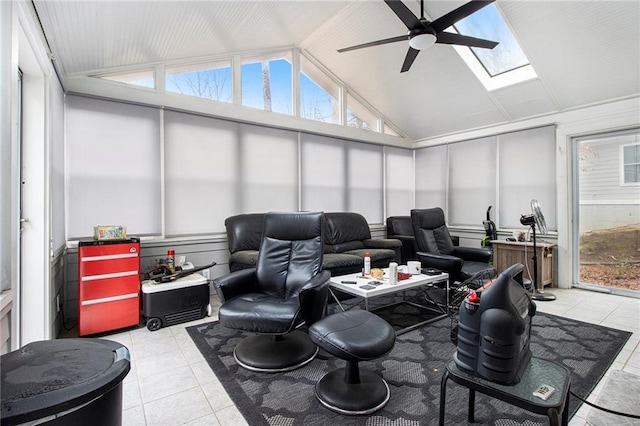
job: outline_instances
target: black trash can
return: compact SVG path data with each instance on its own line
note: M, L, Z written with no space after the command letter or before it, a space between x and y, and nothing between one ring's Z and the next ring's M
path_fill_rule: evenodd
M4 355L0 356L1 398L1 425L13 425L28 422L51 425L78 425L105 426L120 425L122 420L122 382L130 369L130 361L129 350L121 344L103 339L86 339L63 339L33 342L20 349Z

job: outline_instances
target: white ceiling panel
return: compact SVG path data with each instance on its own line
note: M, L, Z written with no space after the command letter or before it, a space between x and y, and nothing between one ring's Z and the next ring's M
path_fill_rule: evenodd
M537 79L491 92L486 90L450 45L437 45L420 53L409 72L399 72L407 50L406 41L343 53L336 52L339 48L400 35L406 32L404 25L382 0L280 0L246 1L223 0L205 1L104 1L36 0L34 4L55 57L65 76L82 75L147 65L292 46L297 46L313 57L411 138L418 140L624 98L640 96L640 1L591 0L577 1L497 0L496 4L538 75ZM425 0L425 13L428 18L437 18L463 4L465 0ZM405 4L418 16L420 12L419 1L405 0Z
M559 110L552 98L539 79L529 81L492 92L496 100L508 113L510 119L516 120L547 113Z
M35 1L36 7L49 42L65 72L70 75L97 71L108 68L207 56L247 50L253 50L294 45L299 43L347 3L334 1L112 1Z
M501 8L514 28L525 51L538 74L559 104L560 109L567 109L640 93L640 1L565 1L541 2L515 1L500 3Z

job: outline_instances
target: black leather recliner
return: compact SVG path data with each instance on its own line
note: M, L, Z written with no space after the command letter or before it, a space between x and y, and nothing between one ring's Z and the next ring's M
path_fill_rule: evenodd
M386 218L386 227L387 233L386 237L400 240L402 242L401 253L401 259L400 264L406 265L408 261L417 260L416 253L417 249L413 232L411 217L409 216L391 216Z
M435 268L448 273L450 283L461 282L481 271L495 269L489 263L491 259L491 251L486 249L454 246L446 224L443 210L438 207L429 209L415 209L411 210L412 223L418 251L416 254L421 263L423 268Z
M410 215L404 216L391 216L386 219L387 237L389 239L397 239L402 242L401 253L401 259L400 264L406 265L408 261L413 261L417 260L416 252L418 251L413 231L412 220ZM458 247L459 243L459 237L455 236L451 236L453 245Z
M314 358L318 350L306 333L296 329L303 324L309 326L323 317L326 309L330 272L322 271L323 249L323 212L311 213L266 213L264 220L264 228L256 268L240 270L214 280L214 285L223 304L219 310L219 319L222 326L257 333L242 340L234 349L234 356L239 365L252 371L273 372L287 371L303 366Z

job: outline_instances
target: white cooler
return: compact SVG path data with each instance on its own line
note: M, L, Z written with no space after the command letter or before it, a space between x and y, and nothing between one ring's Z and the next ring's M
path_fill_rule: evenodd
M159 283L152 280L142 281L142 306L147 328L152 332L164 327L199 319L211 315L209 283L202 275L195 273L168 283Z

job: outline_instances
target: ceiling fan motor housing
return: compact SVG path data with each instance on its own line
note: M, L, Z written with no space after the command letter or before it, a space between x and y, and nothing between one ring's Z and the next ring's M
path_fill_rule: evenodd
M408 31L409 38L412 38L418 35L426 34L430 34L436 37L436 33L434 29L428 26L424 26L426 27L413 29Z

